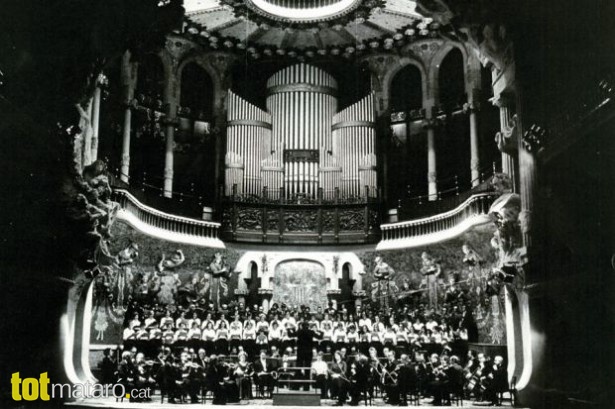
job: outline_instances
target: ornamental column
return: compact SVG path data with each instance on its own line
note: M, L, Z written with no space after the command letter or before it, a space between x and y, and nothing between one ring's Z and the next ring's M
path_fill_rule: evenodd
M480 61L471 53L467 62L467 68L465 76L466 88L466 93L468 96L468 100L463 109L469 114L470 136L470 152L471 158L470 162L471 178L471 186L474 187L480 184L480 166L478 128L477 120L480 107L481 77L481 68Z
M513 113L514 109L514 103L511 95L501 95L493 100L493 104L499 107L500 111L500 132L496 133L495 141L501 153L502 167L502 173L506 174L510 177L514 190L517 191L516 187L518 182L517 167L518 146L517 127L517 115Z
M479 185L481 181L480 178L480 166L479 151L478 140L477 121L476 106L474 103L470 103L469 109L470 133L470 149L471 159L470 163L472 187Z
M171 198L173 190L174 160L174 149L175 145L174 138L175 129L177 125L178 93L179 82L177 72L177 62L169 58L163 58L165 69L165 84L163 100L165 111L165 115L163 123L164 127L166 140L165 147L164 177L163 190L164 197Z
M84 136L83 155L82 161L83 167L90 165L93 161L91 157L92 131L92 120L91 122L92 115L93 97L88 101L87 110L83 110L82 117L82 121L84 125L84 129L83 132Z
M96 86L94 92L92 104L92 113L91 117L92 131L90 155L90 158L92 162L96 161L98 156L99 132L100 113L101 95L101 88L105 81L106 80L104 74L100 74L96 82Z
M432 201L437 200L438 196L437 177L436 149L435 142L435 132L438 120L434 115L435 109L434 105L425 107L426 115L425 122L423 126L427 134L427 171L428 193L428 200Z
M122 131L122 148L121 165L120 178L122 182L129 183L130 155L131 122L133 102L137 76L137 64L131 62L131 53L127 50L122 57L121 68L121 77L123 92L124 117Z
M428 181L428 200L437 200L438 193L437 184L436 156L435 143L435 127L432 125L427 128L427 137Z

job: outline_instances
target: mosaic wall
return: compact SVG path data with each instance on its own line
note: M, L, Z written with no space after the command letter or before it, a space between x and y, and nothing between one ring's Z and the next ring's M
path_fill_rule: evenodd
M324 265L312 261L296 260L280 262L276 267L273 285L273 292L272 303L301 306L299 305L308 305L313 312L318 307L326 307L327 301L327 295L326 290L327 284Z
M429 282L430 278L423 274L429 267L425 265L422 255L426 253L429 259L438 265L441 272L436 279L438 286L438 296L441 305L445 298L448 286L455 281L457 287L469 290L469 301L478 329L479 342L503 345L506 341L505 332L504 297L502 293L495 294L490 290L488 278L496 262L496 253L490 242L496 229L491 225L478 226L456 238L440 243L417 248L375 252L365 252L358 254L365 266L364 287L370 300L374 303L378 303L377 281L374 276L375 260L378 255L394 272L390 287L393 299L410 295L415 297L418 302L427 303ZM474 265L468 262L467 255L461 247L465 244L470 253L477 255L481 262Z
M118 222L113 225L111 253L117 255L111 266L95 279L94 286L91 344L116 344L121 342L122 327L131 303L134 302L151 307L158 305L158 307L193 304L204 306L210 303L220 306L231 303L235 299L234 291L237 287L237 273L232 273L241 253L231 250L220 250L177 244L153 238L142 234L125 224ZM217 261L215 253L220 253Z

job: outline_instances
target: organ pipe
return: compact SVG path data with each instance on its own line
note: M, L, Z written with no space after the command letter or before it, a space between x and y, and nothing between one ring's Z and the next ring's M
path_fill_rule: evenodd
M373 93L337 113L337 83L333 77L321 69L302 63L285 68L275 74L267 80L267 111L262 110L229 91L226 169L226 193L231 194L233 184L238 185L237 192L242 195L261 195L266 186L269 198L278 198L279 192L283 191L286 198L305 197L316 198L321 188L325 199L333 199L337 188L342 198L363 196L367 185L370 197L377 194L375 142L375 110Z

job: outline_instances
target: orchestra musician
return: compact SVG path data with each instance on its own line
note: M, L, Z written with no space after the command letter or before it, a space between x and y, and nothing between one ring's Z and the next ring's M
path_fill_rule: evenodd
M321 351L316 354L316 359L311 366L311 370L315 377L316 384L316 388L320 389L320 398L326 400L328 391L327 383L328 371L329 369L327 363L323 361L323 352Z
M168 355L163 358L158 358L162 360L162 365L158 371L157 376L157 380L161 390L161 394L168 397L168 403L176 403L176 399L181 399L181 395L179 386L176 381L177 381L179 376L178 367L175 363L172 355Z
M206 375L207 388L213 392L213 399L212 403L215 405L226 405L228 393L226 386L225 378L228 378L227 368L221 360L215 355L211 355Z
M493 364L490 369L488 374L482 379L481 384L482 388L484 391L484 398L490 401L494 405L499 405L497 394L500 392L506 391L508 388L507 371L503 364L503 357L498 355L494 359Z
M247 353L240 353L238 357L239 360L233 373L238 387L239 387L239 395L240 399L252 399L252 384L251 379L254 374L252 366L247 360Z
M253 364L254 372L254 379L259 391L259 393L262 397L265 390L269 393L272 393L275 383L274 377L278 375L276 371L277 367L272 361L268 361L266 351L262 350L260 353L259 359Z
M449 392L457 396L463 396L464 374L463 369L460 364L460 360L458 356L452 355L450 358L450 363L446 372L448 380L448 392Z
M415 366L410 361L409 355L403 353L400 358L399 365L397 369L398 376L397 378L398 382L399 404L401 406L407 406L407 397L409 393L417 393L417 379Z
M386 394L387 395L386 402L393 405L396 405L400 403L399 398L398 375L399 365L395 358L395 354L393 351L389 351L386 356L387 360L383 365L382 372L382 384Z
M181 379L179 383L183 394L185 393L190 397L191 403L199 403L198 394L202 380L202 369L195 361L194 363L189 355L190 354L183 352L180 357L181 363Z
M347 371L347 365L339 351L335 351L334 356L334 362L331 363L329 371L331 382L331 387L332 397L337 396L337 402L335 406L342 406L346 399L347 390L350 383L346 375Z
M449 383L448 374L449 357L445 355L439 358L437 354L432 354L430 364L431 369L430 380L430 388L434 398L432 403L437 406L442 405L445 394L447 392Z
M466 382L465 389L469 395L473 395L476 399L482 399L485 385L484 380L489 376L490 370L488 364L488 360L483 353L479 353L477 356L478 363L472 374Z
M357 406L362 392L366 392L368 387L369 375L370 367L369 369L368 359L365 355L359 354L354 357L354 362L351 362L348 370L349 388L349 392L351 399L350 406Z

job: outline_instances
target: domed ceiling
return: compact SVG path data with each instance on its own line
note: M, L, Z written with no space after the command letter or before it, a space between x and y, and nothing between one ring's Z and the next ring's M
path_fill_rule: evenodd
M328 55L349 57L370 51L392 51L414 41L441 36L447 29L451 16L450 11L439 1L419 2L408 0L185 0L186 16L184 33L207 48L245 51L252 58L264 58L275 55L303 59Z

